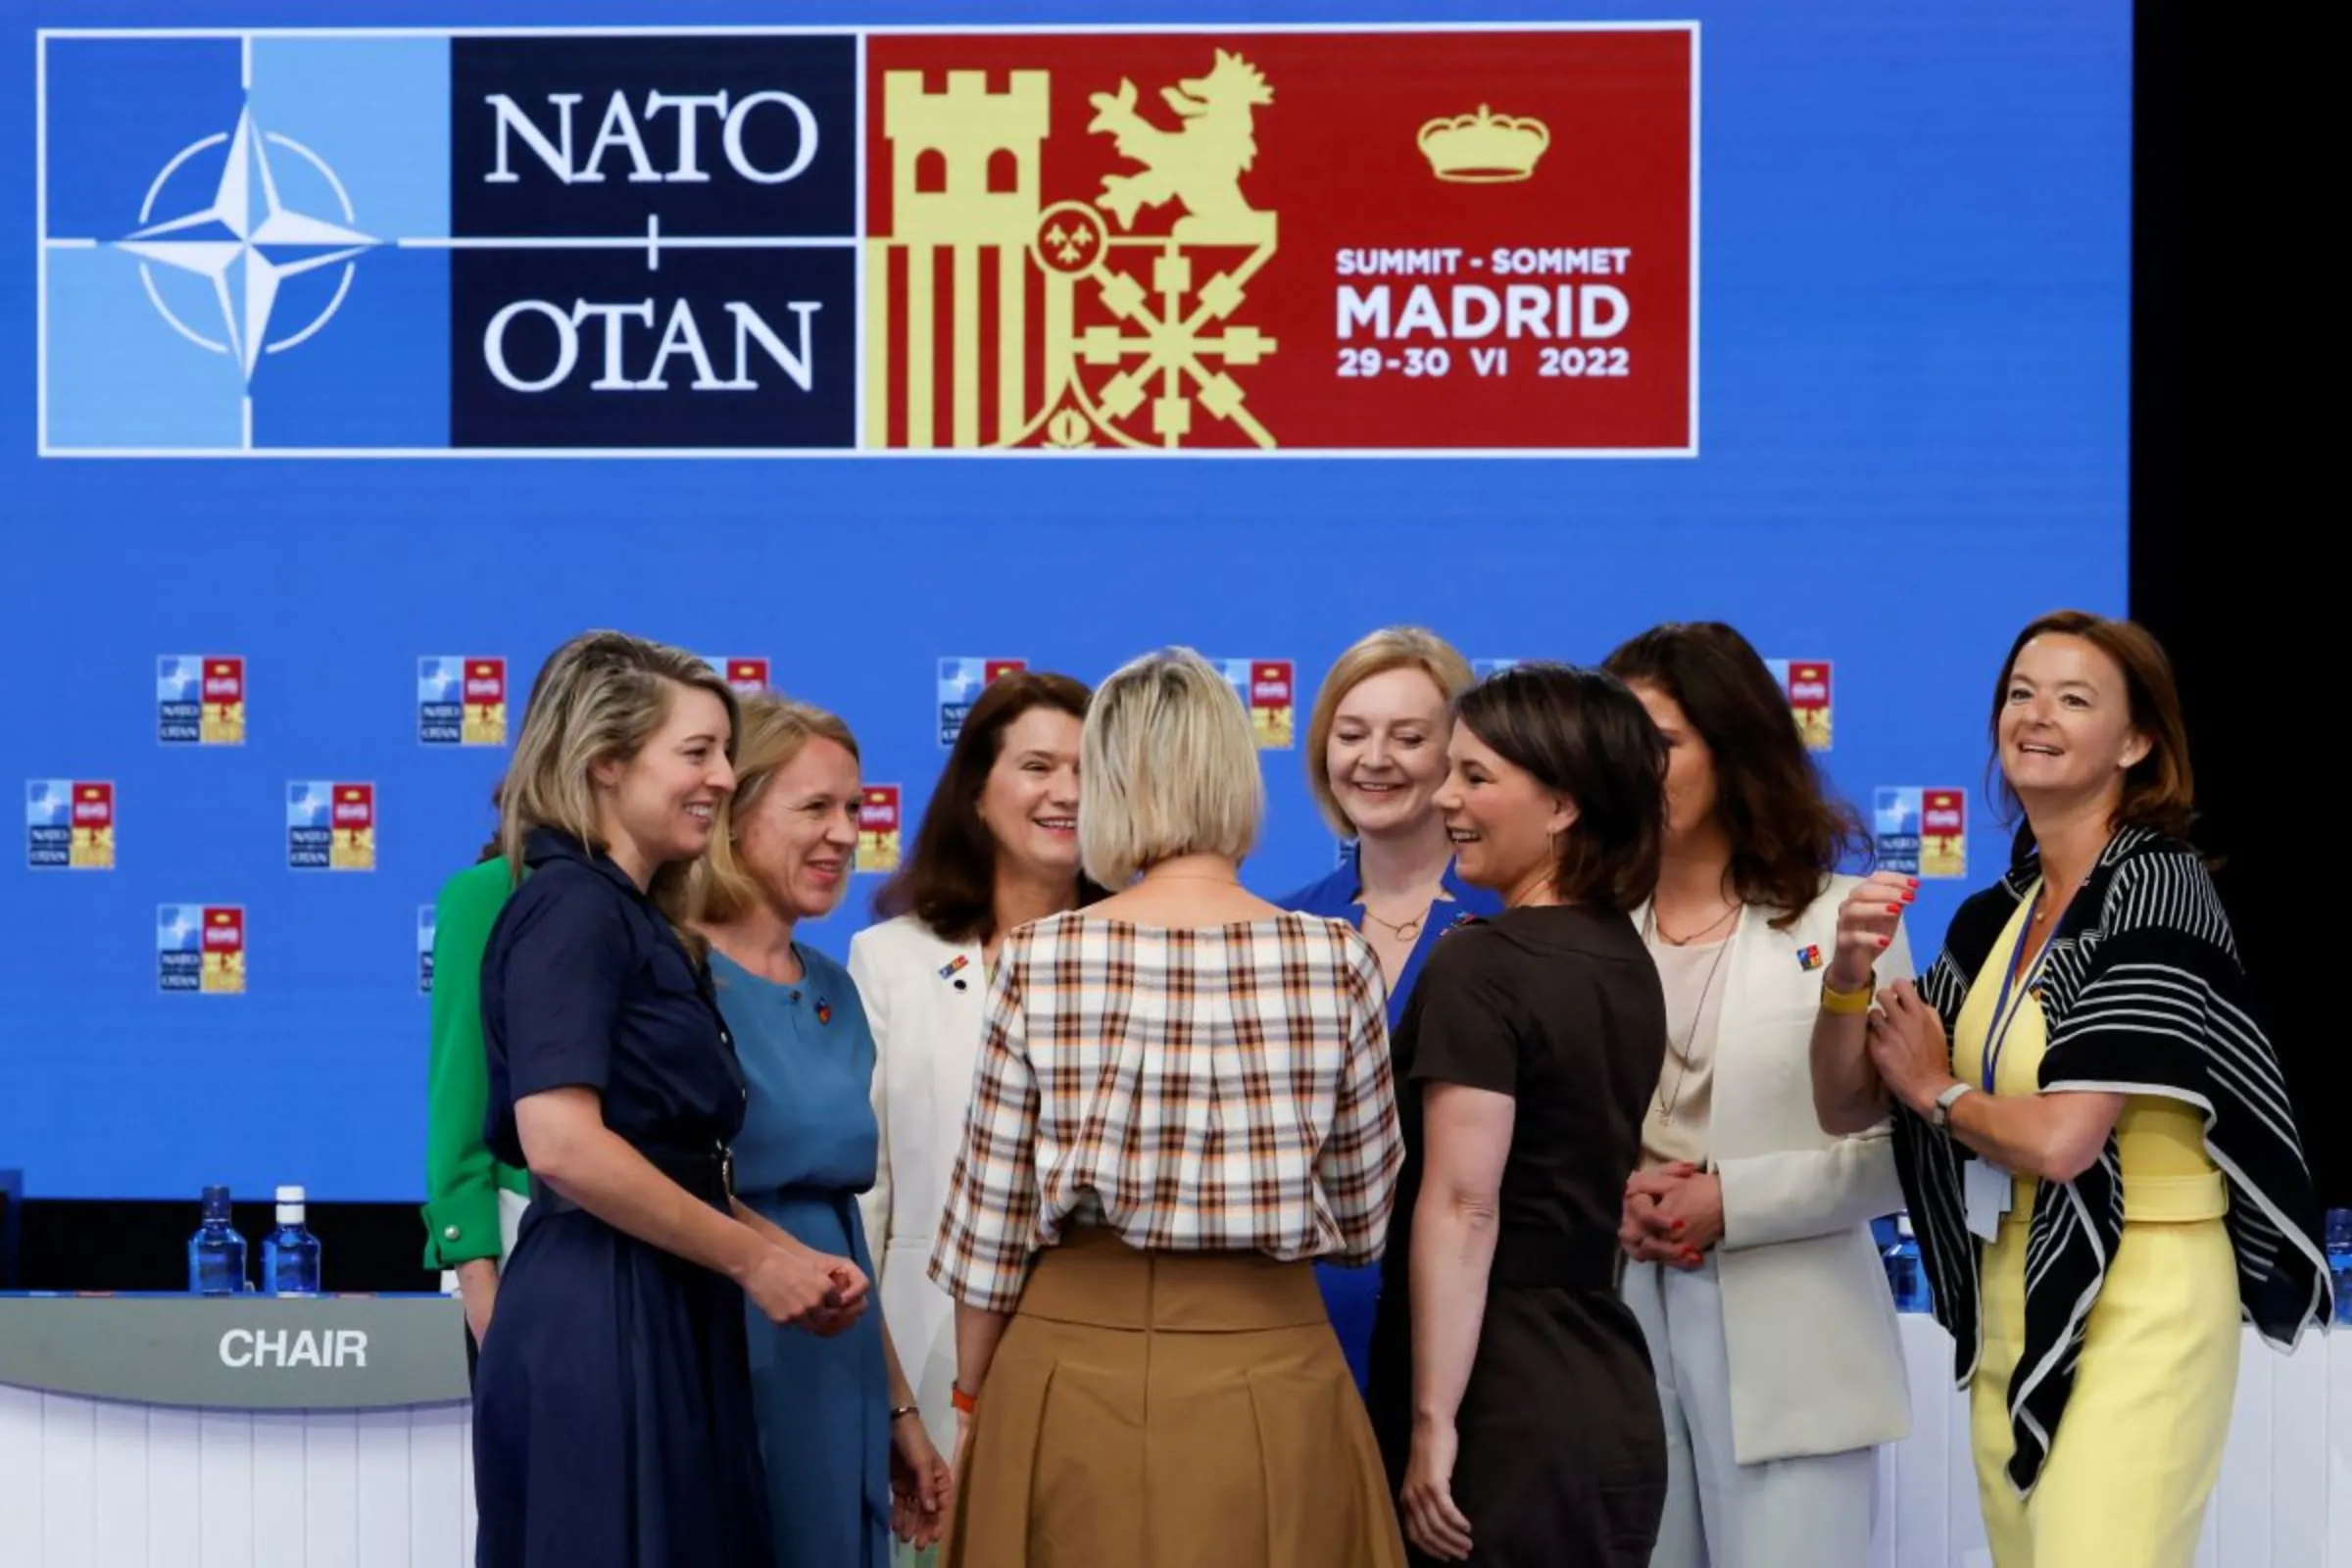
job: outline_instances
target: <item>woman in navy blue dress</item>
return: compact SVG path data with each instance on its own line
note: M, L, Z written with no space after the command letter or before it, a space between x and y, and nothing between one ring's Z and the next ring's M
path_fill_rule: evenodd
M694 656L613 632L586 633L556 654L524 724L504 792L502 834L508 862L530 870L492 929L481 977L490 1093L485 1138L496 1156L531 1170L533 1197L504 1277L494 1327L482 1342L473 1429L479 1568L768 1568L772 1549L752 1412L743 1314L747 1295L766 1318L838 1333L864 1304L865 1279L848 1260L821 1256L744 1210L731 1197L728 1144L742 1123L746 1087L704 971L670 924L687 865L707 848L718 808L732 789L733 693Z
M872 1266L858 1200L876 1181L879 1127L870 1100L876 1049L857 988L841 964L795 939L798 921L822 917L837 906L855 868L861 792L856 739L837 716L793 701L759 696L743 702L739 785L710 853L694 870L696 927L710 942L718 1004L737 1045L751 1094L734 1152L739 1199L809 1248L849 1257L870 1278ZM905 1538L928 1546L943 1525L951 1475L926 1434L913 1391L897 1360L880 1312L869 1312L839 1338L819 1339L775 1326L753 1310L749 1326L752 1386L778 1568L887 1568L894 1518Z
M1274 902L1287 908L1349 921L1371 941L1389 987L1388 1027L1393 1037L1423 964L1440 937L1463 920L1499 911L1499 897L1459 880L1444 821L1432 802L1446 777L1451 699L1474 682L1469 662L1446 641L1421 628L1396 627L1372 632L1340 656L1316 696L1303 751L1310 793L1333 831L1354 845L1332 874ZM1317 1265L1327 1308L1360 1389L1368 1376L1368 1348L1379 1293L1379 1270Z

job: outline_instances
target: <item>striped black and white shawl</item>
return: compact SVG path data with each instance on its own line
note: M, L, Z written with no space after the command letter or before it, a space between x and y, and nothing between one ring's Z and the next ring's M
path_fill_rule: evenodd
M2123 829L2112 838L2050 939L2037 989L2049 1030L2040 1087L2161 1097L2194 1104L2205 1116L2207 1152L2230 1182L2229 1220L2244 1315L2276 1348L2292 1349L2306 1324L2330 1320L2333 1295L2320 1243L2319 1209L2276 1055L2255 1018L2227 917L2201 858L2183 843L2143 829ZM2113 1135L2096 1162L2071 1183L2040 1182L2030 1221L2024 1349L2006 1397L2016 1444L2007 1475L2022 1494L2034 1487L2072 1388L2089 1316L2122 1237L2126 1206ZM1959 1385L1972 1381L1981 1351L1978 1240L1965 1223L1962 1144L1898 1106L1893 1125L1898 1167L1939 1320L1954 1338ZM1953 1037L1962 1004L2040 867L2028 854L2002 882L1964 903L1921 990Z

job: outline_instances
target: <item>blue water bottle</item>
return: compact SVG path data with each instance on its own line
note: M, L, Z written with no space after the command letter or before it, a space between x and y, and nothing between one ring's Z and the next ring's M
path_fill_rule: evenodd
M202 1191L202 1224L188 1244L189 1291L193 1294L216 1296L239 1294L247 1289L247 1242L232 1224L230 1191L226 1186L206 1186Z
M281 1186L276 1189L276 1228L266 1238L264 1250L265 1290L275 1295L315 1295L320 1291L320 1248L318 1240L306 1229L306 1192L301 1186Z
M2337 1208L2327 1211L2325 1227L2325 1246L2334 1293L2336 1324L2352 1323L2352 1210Z
M1896 1241L1885 1250L1884 1259L1897 1312L1924 1313L1930 1310L1930 1298L1918 1246L1907 1214L1895 1218Z

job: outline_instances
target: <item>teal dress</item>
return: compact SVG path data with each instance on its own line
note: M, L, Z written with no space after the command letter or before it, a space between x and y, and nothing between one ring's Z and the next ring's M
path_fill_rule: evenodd
M876 1179L878 1128L869 1099L876 1050L856 987L844 968L818 952L795 945L805 972L801 982L787 986L751 973L716 951L710 957L719 1007L734 1038L749 1092L743 1126L733 1144L736 1194L799 1241L822 1252L850 1258L871 1279L873 1268L856 1200ZM773 1325L755 1307L747 1306L753 1391L779 1568L886 1568L890 1560L889 1393L879 1311L869 1307L848 1331L829 1339Z

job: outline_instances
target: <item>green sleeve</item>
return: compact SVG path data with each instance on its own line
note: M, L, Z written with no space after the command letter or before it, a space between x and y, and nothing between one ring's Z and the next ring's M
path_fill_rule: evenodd
M512 889L506 861L496 858L451 877L437 898L433 951L426 1166L428 1200L421 1210L427 1234L426 1267L446 1269L476 1258L497 1259L502 1251L497 1199L500 1187L515 1185L508 1168L494 1159L483 1140L482 1126L488 1099L488 1076L480 1007L480 971L491 929Z

